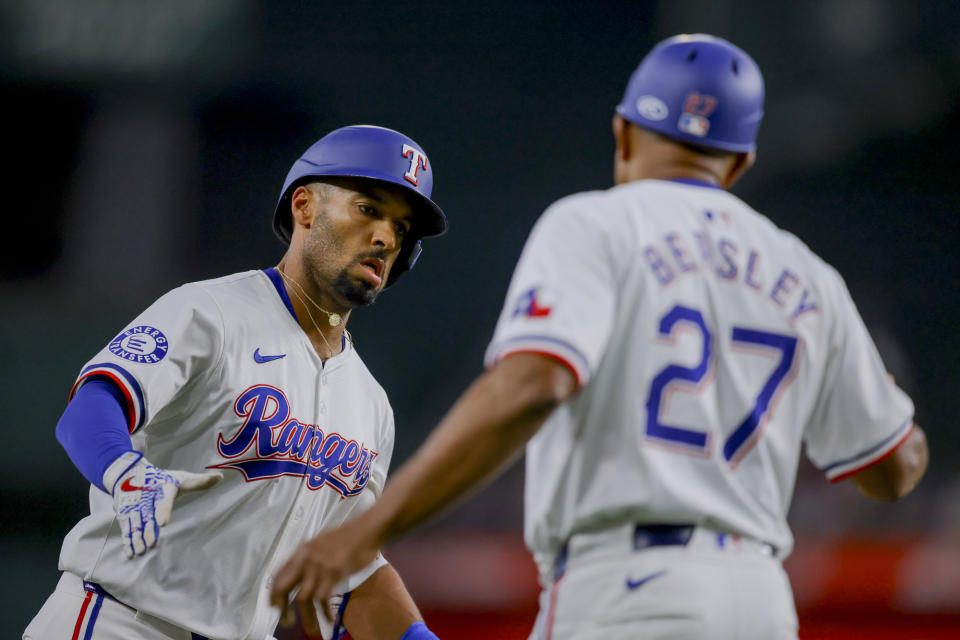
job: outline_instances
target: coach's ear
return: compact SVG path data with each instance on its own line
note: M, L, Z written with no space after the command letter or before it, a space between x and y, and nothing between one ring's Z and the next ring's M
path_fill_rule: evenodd
M740 153L736 154L735 159L723 183L724 189L729 189L747 170L753 166L756 160L756 149L746 153Z
M615 112L612 118L612 131L615 139L616 149L616 159L625 161L630 159L631 151L629 136L627 131L628 125L627 121Z
M629 133L629 123L617 113L614 113L612 120L612 130L615 141L614 174L614 184L621 184L629 180L627 176L626 167L634 152Z

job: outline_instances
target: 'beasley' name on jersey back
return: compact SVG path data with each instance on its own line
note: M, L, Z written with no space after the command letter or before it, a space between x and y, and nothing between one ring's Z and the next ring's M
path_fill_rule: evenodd
M787 312L791 324L805 313L818 311L819 307L810 290L803 284L799 275L788 267L781 268L771 282L763 282L761 263L766 256L754 247L741 248L737 241L727 237L720 237L714 241L701 231L667 232L657 242L646 245L642 251L646 264L662 287L667 287L683 276L701 271L714 274L721 279L741 284L763 294L770 303ZM711 220L716 216L707 210L704 215Z

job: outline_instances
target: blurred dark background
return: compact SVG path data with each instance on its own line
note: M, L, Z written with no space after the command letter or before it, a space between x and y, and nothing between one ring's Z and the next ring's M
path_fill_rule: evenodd
M54 428L79 367L157 296L184 282L275 264L284 250L269 228L272 212L289 165L315 140L340 125L368 123L400 129L425 147L435 171L434 199L446 210L452 228L446 237L429 240L415 270L349 323L359 351L392 400L398 424L394 468L412 452L463 388L477 375L516 258L534 220L551 201L573 192L610 186L613 150L609 121L631 71L654 42L679 32L708 32L730 39L751 53L765 73L768 99L756 166L733 191L797 236L842 272L891 372L914 399L933 451L929 474L915 494L895 506L867 503L847 485L832 486L805 463L790 520L801 543L828 540L856 555L864 540L922 554L914 564L892 566L879 608L938 615L959 611L960 575L960 441L953 433L960 406L958 307L960 181L960 4L952 0L827 0L796 2L745 0L486 2L267 2L263 0L0 0L0 88L5 250L0 253L0 395L6 438L0 466L0 550L3 562L0 635L16 638L56 583L59 542L85 511L87 485L54 439ZM449 556L469 559L472 546L517 550L522 505L522 469L518 467L466 504L397 547L398 564L427 610L519 608L522 628L533 607L528 586L511 603L510 576L491 584L492 599L470 592L481 580L433 575L418 540L464 540ZM823 599L798 587L799 603Z

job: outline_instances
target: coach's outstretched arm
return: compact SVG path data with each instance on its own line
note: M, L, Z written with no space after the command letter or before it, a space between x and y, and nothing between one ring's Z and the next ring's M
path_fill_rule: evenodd
M909 437L886 458L854 475L852 479L863 495L876 500L887 501L894 501L903 497L913 490L926 471L929 453L925 435L920 426L915 424Z
M553 410L578 390L573 371L557 361L538 354L518 353L506 357L478 378L461 397L423 445L392 478L381 497L372 508L340 528L325 532L301 545L274 577L270 603L285 610L290 592L298 588L296 603L326 602L332 589L341 579L371 562L381 547L457 501L467 492L478 488L517 459L525 444L538 430ZM301 612L310 607L299 606Z

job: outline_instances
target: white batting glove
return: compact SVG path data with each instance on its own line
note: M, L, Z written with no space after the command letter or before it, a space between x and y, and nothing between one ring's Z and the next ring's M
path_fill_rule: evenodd
M222 472L195 473L184 471L167 471L150 464L140 452L131 451L121 456L108 467L103 476L103 485L113 497L114 506L121 528L127 558L141 555L156 545L160 528L169 522L174 500L179 493L211 488L222 479Z

